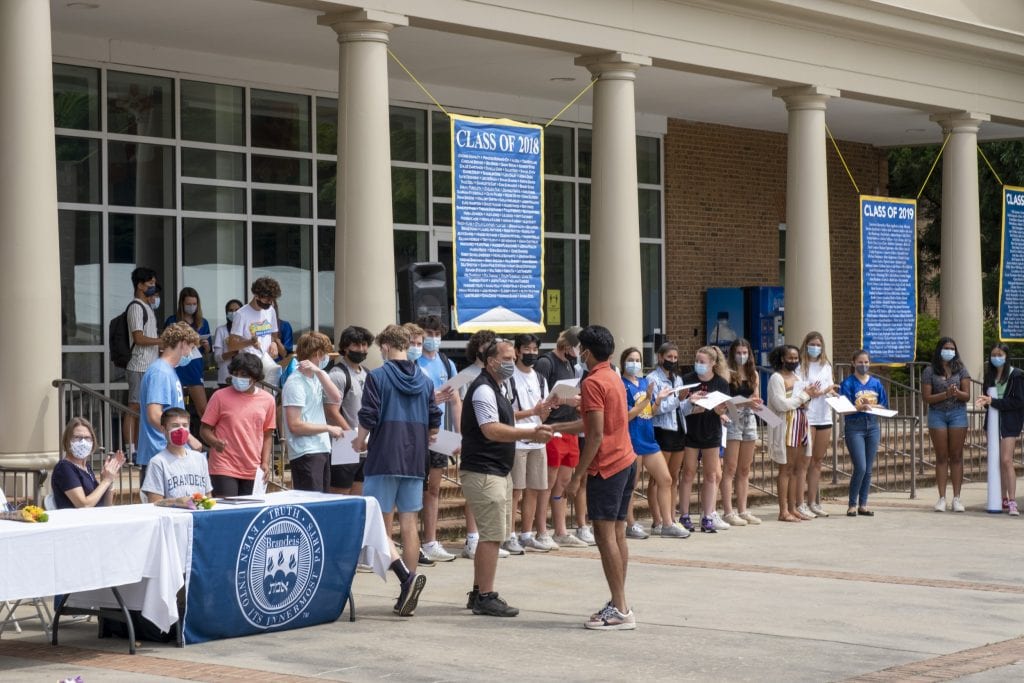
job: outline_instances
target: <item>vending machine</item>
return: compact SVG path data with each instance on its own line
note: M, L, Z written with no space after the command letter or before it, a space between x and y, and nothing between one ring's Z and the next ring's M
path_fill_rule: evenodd
M744 295L742 288L708 288L706 292L706 344L718 346L725 354L733 341L745 336Z
M743 288L747 327L750 341L756 356L755 361L761 368L769 365L768 356L775 347L784 343L784 288L779 286L753 286ZM766 400L767 380L770 373L764 370L761 374L761 398Z

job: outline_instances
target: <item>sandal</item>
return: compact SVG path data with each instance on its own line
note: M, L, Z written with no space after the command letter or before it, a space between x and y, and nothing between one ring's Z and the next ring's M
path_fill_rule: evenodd
M858 508L856 514L860 516L870 516L868 517L874 516L874 511L863 508Z
M857 508L853 507L850 507L847 512L845 516L852 517L856 517L858 513L857 512Z

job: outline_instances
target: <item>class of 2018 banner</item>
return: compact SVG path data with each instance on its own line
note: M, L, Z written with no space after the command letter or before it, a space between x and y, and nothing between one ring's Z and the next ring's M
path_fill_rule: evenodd
M455 315L453 327L462 334L489 329L501 334L545 331L542 302L543 288L543 131L541 126L506 120L451 115L451 132L453 172L452 181Z
M868 351L873 361L880 364L893 364L914 362L916 352L917 294L917 260L916 201L862 195L860 199L862 312L861 339L862 347Z
M1002 232L1000 268L999 328L999 339L1004 342L1024 342L1024 187L1003 186Z

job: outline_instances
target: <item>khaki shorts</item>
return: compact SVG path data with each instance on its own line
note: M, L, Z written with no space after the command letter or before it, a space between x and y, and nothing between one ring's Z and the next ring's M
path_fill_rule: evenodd
M511 474L513 488L517 490L527 489L544 490L548 489L547 468L547 453L544 447L533 449L516 449L515 459Z
M490 542L504 542L508 536L508 519L511 514L512 483L510 476L501 476L461 471L461 482L464 496L469 507L475 517L481 541Z

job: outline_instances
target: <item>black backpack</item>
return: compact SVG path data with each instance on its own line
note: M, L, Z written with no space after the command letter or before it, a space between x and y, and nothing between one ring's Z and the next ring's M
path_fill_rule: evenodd
M125 369L130 360L134 344L127 320L127 314L131 305L137 304L143 307L143 325L148 324L148 312L142 302L137 299L133 299L122 313L110 321L108 331L108 343L111 363L118 368Z

